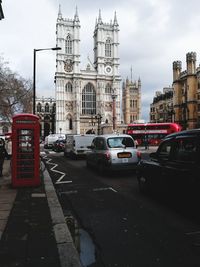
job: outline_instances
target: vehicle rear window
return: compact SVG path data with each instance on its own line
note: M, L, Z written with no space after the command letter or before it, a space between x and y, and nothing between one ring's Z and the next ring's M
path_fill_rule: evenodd
M109 138L107 142L109 147L112 148L117 148L130 147L134 147L134 142L132 138L126 137L111 137L113 138Z

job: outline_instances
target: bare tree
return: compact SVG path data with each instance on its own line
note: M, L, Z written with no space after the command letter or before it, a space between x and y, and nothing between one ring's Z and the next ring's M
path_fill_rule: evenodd
M11 123L13 115L17 114L18 113L26 113L24 112L30 113L32 110L32 82L23 78L16 73L12 72L8 66L7 67L8 63L4 62L1 57L0 60L0 117L4 120Z

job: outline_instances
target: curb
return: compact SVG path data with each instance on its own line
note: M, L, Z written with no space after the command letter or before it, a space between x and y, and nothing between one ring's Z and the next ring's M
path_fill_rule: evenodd
M74 245L72 237L70 232L67 226L62 209L60 204L53 184L49 174L45 166L43 173L44 177L44 183L47 199L48 205L49 207L52 220L53 229L57 245L60 261L61 267L82 267L78 253ZM42 164L44 165L43 161Z

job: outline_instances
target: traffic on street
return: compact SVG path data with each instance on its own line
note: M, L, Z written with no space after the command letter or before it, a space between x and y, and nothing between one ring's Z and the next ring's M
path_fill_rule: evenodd
M102 174L93 169L87 168L85 158L77 159L68 158L64 156L63 152L58 153L45 149L41 154L53 182L67 222L84 267L85 266L118 266L122 267L135 266L196 266L200 265L200 226L199 228L200 217L198 212L198 201L192 196L186 195L171 194L171 192L165 192L165 194L144 194L140 192L136 175L136 171L119 171L107 174L107 173ZM148 159L151 148L147 150L140 148L142 159Z

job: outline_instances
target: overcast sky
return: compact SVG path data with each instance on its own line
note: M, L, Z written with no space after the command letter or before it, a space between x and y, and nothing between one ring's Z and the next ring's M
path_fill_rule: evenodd
M197 67L199 64L198 56L200 55L200 16L199 14L200 4L199 0L115 0L20 0L3 0L2 4L5 18L0 21L0 55L4 60L9 62L9 67L26 79L32 79L33 67L33 49L54 47L56 44L56 22L60 3L63 18L73 18L77 5L81 28L80 32L81 40L81 61L83 68L88 54L93 61L93 33L96 19L100 8L103 22L110 22L114 17L114 12L116 11L120 30L119 34L120 72L122 79L131 78L131 65L133 70L132 78L137 81L140 76L142 84L142 119L149 120L149 106L152 101L156 91L162 91L163 87L167 87L172 85L172 62L178 60L182 61L182 70L186 69L186 53L193 51L197 53ZM43 51L37 53L37 69L36 92L38 97L55 97L54 79L55 69L55 51Z

